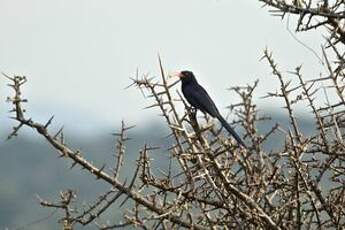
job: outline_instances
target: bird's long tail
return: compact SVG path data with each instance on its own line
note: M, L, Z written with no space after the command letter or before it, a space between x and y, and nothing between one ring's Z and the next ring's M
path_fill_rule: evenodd
M218 115L217 117L219 121L220 121L222 125L236 140L242 147L247 148L245 144L239 136L234 130L228 123L221 115Z

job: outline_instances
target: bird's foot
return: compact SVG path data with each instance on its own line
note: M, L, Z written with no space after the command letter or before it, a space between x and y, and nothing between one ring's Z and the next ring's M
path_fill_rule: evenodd
M186 110L187 114L188 114L193 117L196 117L197 111L197 109L193 107L186 107Z

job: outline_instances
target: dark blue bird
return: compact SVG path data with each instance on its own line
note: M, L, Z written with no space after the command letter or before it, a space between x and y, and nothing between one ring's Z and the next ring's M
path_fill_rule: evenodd
M191 71L183 71L178 73L178 77L182 80L182 91L184 96L189 103L196 109L198 109L205 113L206 113L216 118L220 121L222 125L236 140L240 145L246 148L246 146L239 136L228 123L223 117L218 110L215 104L210 97L205 89L200 85L198 83L194 75Z

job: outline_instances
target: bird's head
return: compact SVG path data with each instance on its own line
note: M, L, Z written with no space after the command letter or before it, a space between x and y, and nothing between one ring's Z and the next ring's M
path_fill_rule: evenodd
M193 82L191 81L196 81L195 77L193 73L193 72L185 70L186 71L182 71L178 73L177 72L177 76L181 79L182 83Z

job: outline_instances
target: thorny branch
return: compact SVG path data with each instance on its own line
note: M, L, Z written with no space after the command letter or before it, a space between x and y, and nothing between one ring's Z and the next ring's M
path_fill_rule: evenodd
M345 12L345 2L342 0L260 0L258 1L264 3L264 6L268 6L272 8L270 11L274 16L278 16L282 18L289 14L297 15L297 20L296 31L300 32L303 31L307 31L324 27L329 33L328 39L332 41L332 44L336 44L339 42L345 44L345 32L344 28Z
M276 131L284 128L276 124L266 133L259 134L256 123L267 121L268 117L260 115L253 101L253 93L258 84L230 88L242 97L242 102L229 107L239 116L245 130L247 139L251 139L252 145L250 151L237 149L228 137L224 136L212 121L206 117L204 126L202 120L197 121L196 112L190 109L180 96L172 91L175 82L163 75L164 83L146 77L133 79L134 85L148 93L148 98L154 98L154 104L148 108L158 107L168 124L175 142L170 149L170 167L166 169L153 169L150 153L155 148L145 145L139 153L136 170L130 182L121 182L118 175L124 162L125 146L128 137L126 133L130 128L123 121L116 144L115 166L110 172L106 166L97 167L83 157L81 152L70 149L61 138L62 131L57 135L51 135L48 129L52 118L45 124L36 123L31 119L26 119L22 104L21 87L26 79L20 76L8 77L12 82L11 86L15 92L14 97L7 99L14 104L15 119L19 122L20 127L29 126L45 137L60 154L60 156L73 161L73 166L78 165L87 170L98 179L106 181L112 188L86 207L80 208L72 207L72 202L76 195L65 197L72 192L61 193L61 202L55 203L41 200L41 205L65 210L61 221L67 230L76 224L87 225L94 222L100 229L109 229L131 225L139 226L143 228L167 228L178 227L201 229L228 227L258 228L283 229L305 225L322 227L327 226L337 226L345 220L342 218L344 201L341 197L344 192L344 178L343 154L339 154L337 149L343 148L343 143L334 143L337 139L330 138L329 134L335 125L330 123L340 119L334 118L326 118L323 112L326 108L317 109L313 97L318 91L314 88L317 80L304 82L300 66L293 74L299 78L299 87L292 86L290 82L285 82L285 78L269 52L265 51L264 55L281 84L280 92L269 93L269 97L278 97L284 99L293 132L286 130L288 140L280 152L266 152L263 145ZM319 133L308 137L302 134L294 114L294 104L307 100L314 114ZM123 205L128 199L133 201L133 210L124 215L124 222L108 225L99 223L99 219L112 205ZM333 182L338 184L331 190L321 189L322 177L332 172L335 176ZM176 101L181 101L186 110L184 115L178 112ZM331 206L329 200L338 200ZM333 83L337 82L330 78L325 78ZM339 106L329 105L334 110ZM123 196L125 200L118 201ZM340 90L334 87L330 89Z
M126 154L136 154L126 152L128 132L134 126L128 126L122 121L120 132L115 134L117 138L115 147L114 162L110 165L97 166L83 156L82 152L74 150L65 144L62 127L55 135L50 131L50 125L53 121L53 115L44 125L26 117L24 105L27 101L22 95L22 88L26 81L26 77L6 75L15 94L7 99L13 106L14 118L18 123L8 137L14 138L23 127L33 128L55 148L62 159L71 161L72 167L79 166L97 179L109 184L109 189L85 206L79 207L74 203L78 195L71 190L61 192L58 201L52 202L39 198L42 206L60 210L63 229L72 229L77 225L83 226L93 224L100 229L113 229L131 226L146 229L301 229L341 229L345 224L345 165L344 124L345 120L344 79L344 55L345 33L343 27L345 18L344 1L302 1L259 0L272 8L272 12L283 17L287 14L294 14L298 16L297 31L307 31L325 26L330 35L326 37L327 47L321 51L327 72L316 78L306 80L301 65L287 75L274 59L272 53L265 49L263 59L268 62L273 75L279 84L279 88L274 92L268 92L267 97L282 101L289 124L285 125L270 121L270 117L262 115L255 102L254 93L259 81L251 85L229 88L241 98L240 102L228 106L237 117L233 124L242 127L244 139L250 146L248 151L236 148L232 141L213 120L206 116L200 117L174 89L178 82L167 76L159 57L160 78L153 78L146 75L134 78L132 86L137 87L151 103L147 108L158 110L167 124L171 146L167 149L162 149L145 144L138 152L136 167L128 164L125 159ZM296 109L296 105L302 105L309 109L310 119L316 123L314 132L306 133L301 126L302 122ZM119 223L108 223L101 218L114 207L123 207L124 203L130 207L123 212L123 221ZM168 155L169 168L153 168L153 150ZM265 145L279 136L283 133L284 144L272 150ZM126 166L133 168L132 178L123 180L121 169ZM259 131L260 123L269 123L273 126L265 132Z

